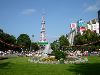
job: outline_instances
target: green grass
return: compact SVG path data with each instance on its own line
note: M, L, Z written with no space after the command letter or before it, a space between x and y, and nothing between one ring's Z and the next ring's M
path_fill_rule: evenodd
M2 60L0 60L0 75L100 75L99 72L100 74L100 57L94 56L90 56L92 57L88 57L89 61L88 63L80 64L37 64L28 62L28 57L14 57Z

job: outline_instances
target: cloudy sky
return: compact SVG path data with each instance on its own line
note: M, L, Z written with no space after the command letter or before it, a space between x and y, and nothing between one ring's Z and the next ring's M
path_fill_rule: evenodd
M80 19L83 19L84 21L88 21L92 19L97 18L97 12L100 8L100 0L0 0L0 28L1 28L6 32L11 34L12 35L16 36L16 39L20 34L24 33L28 34L32 40L37 41L38 41L40 37L41 19L41 18L44 13L46 24L46 32L47 40L50 41L51 41L58 38L60 36L64 34L68 34L70 31L70 23L75 22ZM32 38L32 36L34 33L34 38Z

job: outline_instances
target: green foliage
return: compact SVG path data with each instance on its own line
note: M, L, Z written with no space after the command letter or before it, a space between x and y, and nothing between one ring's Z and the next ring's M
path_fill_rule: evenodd
M51 49L54 50L59 50L60 48L60 44L58 40L57 40L52 43L51 44Z
M11 36L7 38L7 41L10 43L15 45L16 43L16 39L12 34Z
M82 45L85 41L81 35L82 34L77 34L74 38L74 45Z
M86 38L88 44L88 42L93 42L99 40L98 36L99 38L99 35L98 34L90 30L86 30L85 32L84 30L82 37L83 35L85 40Z
M6 50L11 49L11 46L8 45L15 45L16 43L16 38L14 36L4 32L2 31L4 30L0 29L0 40L1 40L4 42L0 42L0 49L2 50ZM5 43L6 43L6 44L5 45Z
M17 39L17 44L20 46L24 46L24 49L30 50L31 41L29 36L26 34L20 34L20 35Z
M67 40L68 35L64 36L63 34L59 39L60 40L57 40L52 43L51 44L51 49L54 50L61 50L65 51L69 45L69 43L68 38Z
M63 34L59 39L60 46L60 50L64 50L62 51L66 50L67 46L69 46L69 43L67 37L66 38Z
M36 51L39 50L39 47L37 43L32 42L31 46L32 50Z
M54 54L56 59L59 60L62 58L65 59L66 57L65 53L64 52L59 50L57 50L53 51Z
M3 33L3 31L4 30L0 29L0 33Z
M74 45L78 45L87 44L92 42L99 41L100 40L99 36L100 37L98 34L90 30L85 30L87 31L84 31L82 35L80 34L76 35L74 39Z
M0 39L7 43L14 44L16 44L16 38L14 36L3 32L4 33L0 33Z

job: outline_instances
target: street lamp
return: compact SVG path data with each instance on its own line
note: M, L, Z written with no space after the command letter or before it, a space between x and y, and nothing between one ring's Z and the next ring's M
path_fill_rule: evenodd
M31 39L30 50L31 52L32 46L32 41ZM32 36L34 39L34 34Z

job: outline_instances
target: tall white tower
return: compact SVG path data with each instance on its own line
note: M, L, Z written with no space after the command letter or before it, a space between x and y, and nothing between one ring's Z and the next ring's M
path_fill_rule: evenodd
M41 28L40 37L40 42L39 40L38 45L40 45L40 50L41 50L40 54L41 52L43 57L47 57L49 53L50 54L52 51L50 47L50 43L49 45L46 38L46 33L45 20L43 15L42 18Z
M39 43L40 45L44 45L48 44L46 37L46 33L45 22L44 16L42 16L42 21L41 26L40 39Z
M45 30L45 23L44 16L42 16L42 21L41 26L42 24L40 35L40 42L45 42L46 41L46 37L45 33L46 35Z

